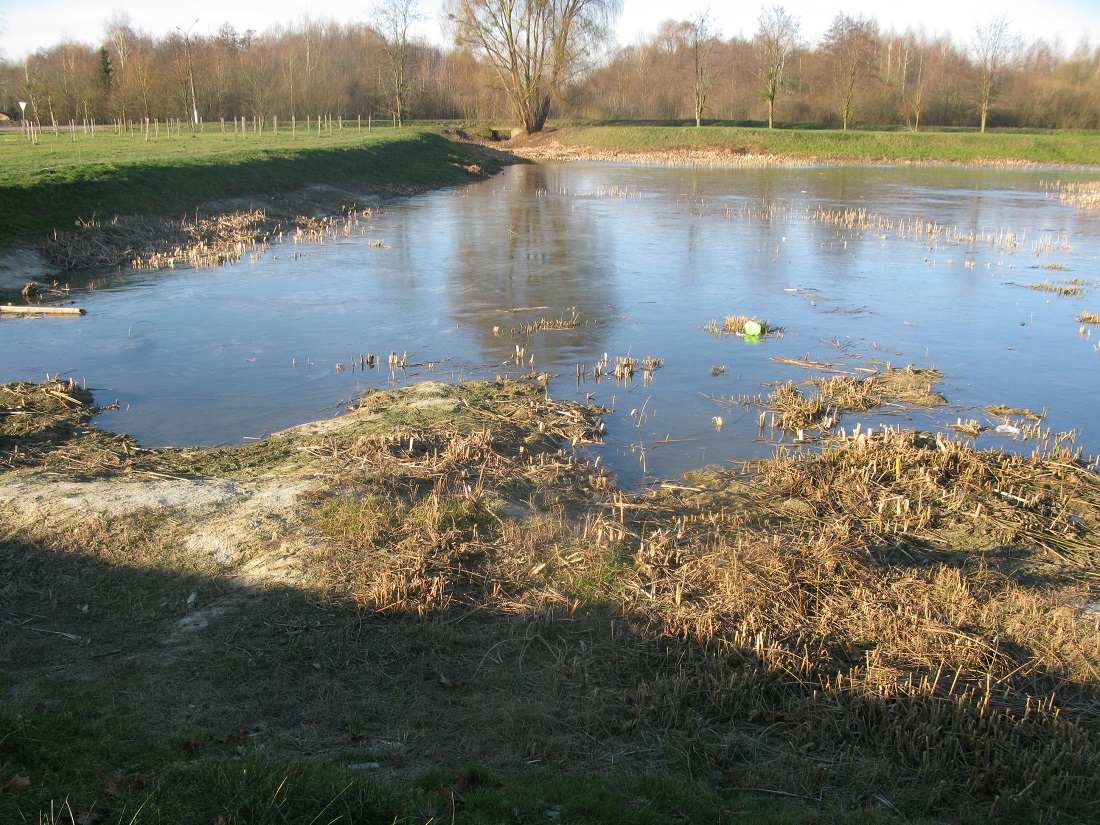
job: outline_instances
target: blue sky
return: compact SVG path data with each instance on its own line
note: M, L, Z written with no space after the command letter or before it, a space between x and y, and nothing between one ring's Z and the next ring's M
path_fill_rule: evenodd
M0 55L7 59L19 59L36 50L68 39L94 44L100 42L105 22L117 13L128 14L134 27L161 37L177 27L208 35L228 21L241 31L251 28L261 33L275 24L292 24L303 19L302 0L204 0L144 2L133 0L0 0ZM947 34L960 44L969 42L977 25L1003 14L1011 21L1013 29L1027 41L1042 38L1052 42L1057 38L1068 51L1087 35L1092 46L1100 45L1100 0L1055 0L1041 3L1030 0L925 0L919 3L890 3L866 0L791 0L780 4L801 20L803 37L812 42L818 40L838 12L873 16L883 28L923 27L929 34ZM763 4L691 1L671 4L664 0L626 0L617 30L619 43L625 45L653 34L661 22L670 18L685 19L705 10L725 37L754 33ZM370 20L370 0L361 4L308 5L310 18L331 18L339 21ZM427 19L420 27L421 34L436 42L446 42L439 19L444 0L420 0L419 7Z

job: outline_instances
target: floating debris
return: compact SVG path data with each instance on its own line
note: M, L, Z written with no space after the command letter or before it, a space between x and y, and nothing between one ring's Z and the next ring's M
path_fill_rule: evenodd
M704 331L717 335L735 335L746 338L756 338L781 335L784 330L754 316L734 315L727 315L721 323L715 320L708 321L703 327Z
M0 305L0 315L35 316L39 315L52 316L78 316L86 314L85 309L74 306L40 305L31 305L15 306L10 305Z
M983 409L991 415L1000 417L1017 416L1025 418L1031 421L1037 422L1043 419L1046 415L1046 409L1040 415L1026 408L1015 408L1004 405L996 405L992 406L987 406Z

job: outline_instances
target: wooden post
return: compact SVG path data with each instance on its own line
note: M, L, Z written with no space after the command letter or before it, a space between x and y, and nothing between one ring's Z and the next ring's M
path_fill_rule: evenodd
M292 113L292 140L296 140L296 118Z

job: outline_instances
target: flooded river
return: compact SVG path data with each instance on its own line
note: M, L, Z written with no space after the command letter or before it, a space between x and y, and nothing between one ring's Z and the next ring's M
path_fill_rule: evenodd
M361 218L329 243L277 243L239 264L215 269L111 274L75 294L83 318L0 319L0 381L37 380L58 373L86 382L100 404L120 403L97 419L101 427L129 433L145 446L236 444L315 418L341 414L359 393L432 378L446 381L543 374L551 397L589 399L611 408L606 445L589 448L630 484L713 464L767 455L785 435L759 427L760 410L735 401L767 392L771 383L830 374L789 363L806 358L848 373L906 365L939 369L948 406L924 411L891 406L841 420L839 427L893 425L938 431L962 418L993 427L1007 420L984 411L989 404L1045 412L1043 429L1074 431L1084 454L1100 454L1100 327L1078 322L1082 312L1100 313L1100 215L1073 210L1057 198L1059 180L1100 180L1100 173L931 167L665 168L593 163L520 167L468 188L425 194ZM756 340L706 331L729 315L755 316L784 333ZM660 365L647 384L639 367L628 382L592 374L605 355L612 369L617 358L655 359ZM992 430L977 438L977 445L1029 449ZM390 370L391 351L407 366ZM377 366L361 368L370 353Z

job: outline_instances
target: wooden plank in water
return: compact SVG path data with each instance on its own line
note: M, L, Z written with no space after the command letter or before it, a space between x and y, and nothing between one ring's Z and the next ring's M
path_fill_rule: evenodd
M65 307L57 306L36 306L32 305L24 306L0 305L0 315L56 315L73 316L82 315L86 313L85 309L69 306Z

